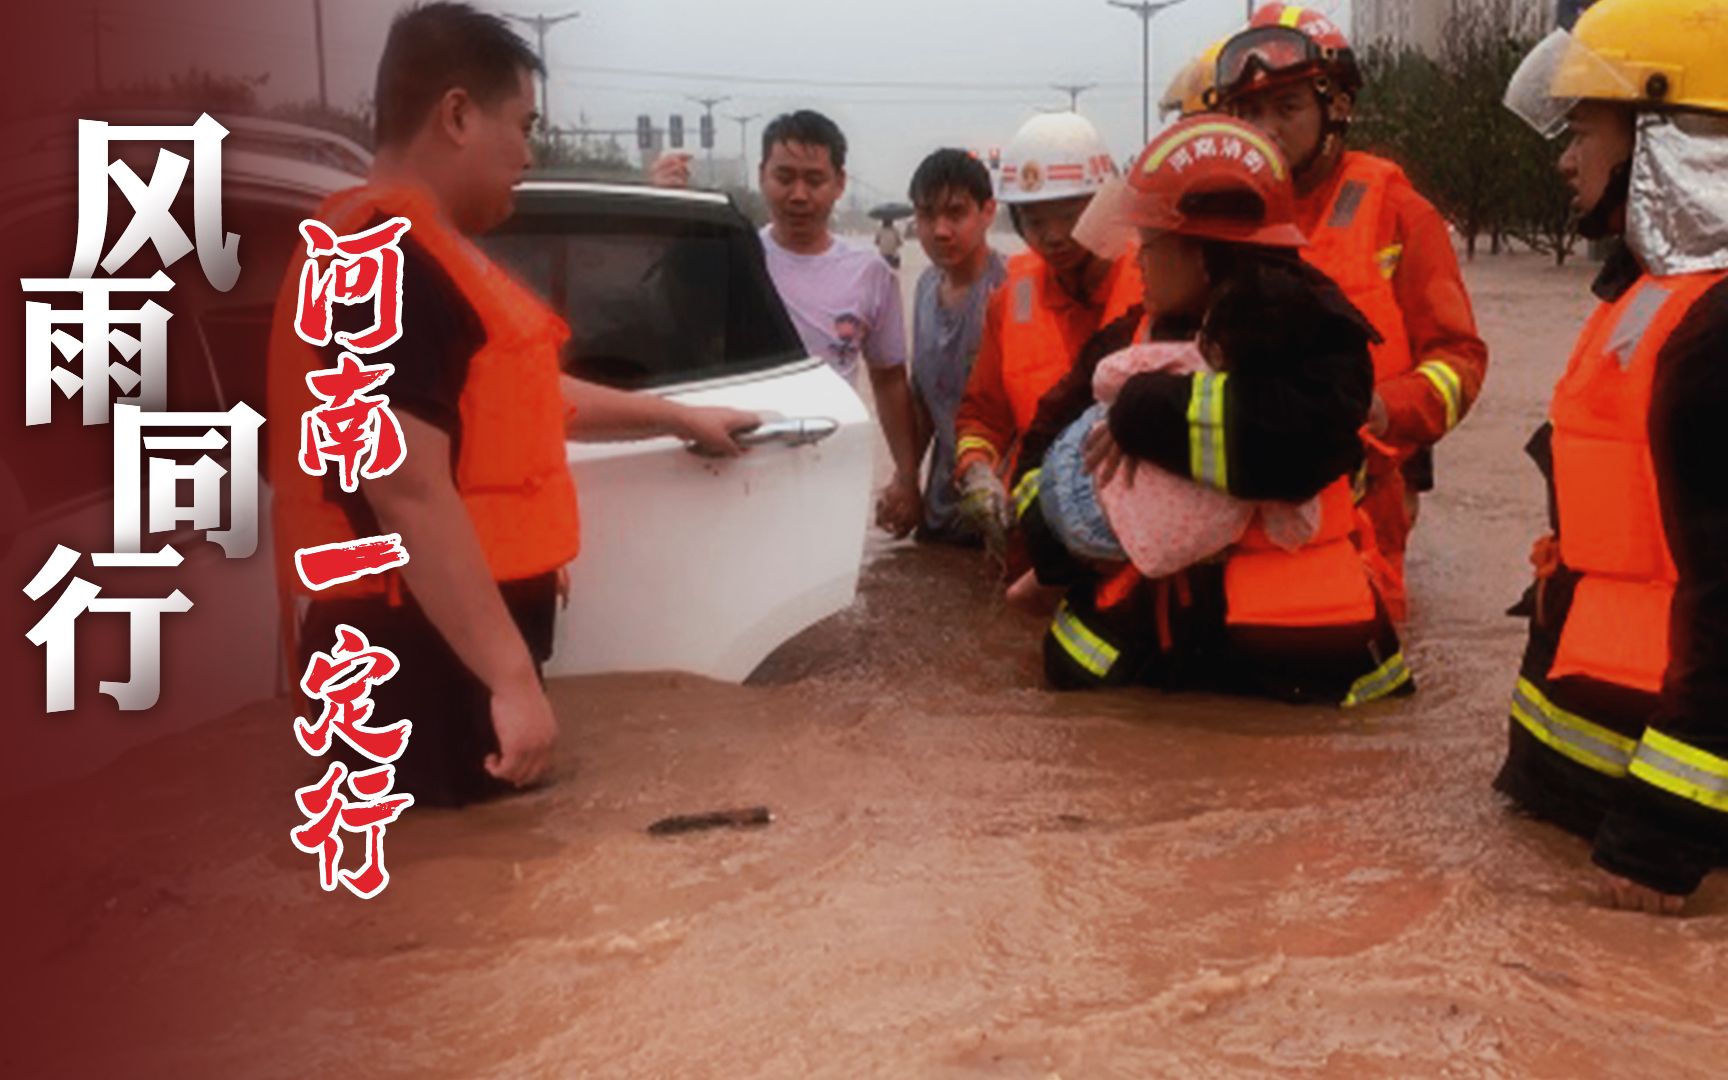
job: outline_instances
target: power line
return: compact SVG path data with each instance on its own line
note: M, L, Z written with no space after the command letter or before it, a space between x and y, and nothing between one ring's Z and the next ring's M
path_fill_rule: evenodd
M929 106L1034 108L1041 95L1034 89L995 93L991 96L953 97L935 95L872 97L821 95L819 103L852 106ZM689 95L680 89L669 87L642 87L613 83L597 82L560 77L557 81L562 88L580 92L684 100L689 100ZM1139 100L1138 92L1103 94L1092 92L1089 101L1129 102ZM758 94L739 99L756 103L773 102L779 95Z
M852 80L827 77L801 77L755 76L719 73L657 70L591 65L561 65L559 71L670 79L688 81L745 83L772 85L831 87L849 89L919 89L1037 92L1048 84L1036 83L915 81L911 80ZM1122 87L1133 85L1125 82L1092 84L1094 85Z

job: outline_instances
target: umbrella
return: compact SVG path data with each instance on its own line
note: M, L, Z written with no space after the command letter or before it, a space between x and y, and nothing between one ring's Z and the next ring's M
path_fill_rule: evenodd
M882 203L868 211L868 216L873 219L891 223L897 220L914 216L914 210L910 205L898 202Z

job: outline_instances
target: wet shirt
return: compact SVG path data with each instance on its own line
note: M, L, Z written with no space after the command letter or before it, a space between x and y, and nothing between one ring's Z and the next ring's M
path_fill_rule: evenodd
M477 313L445 271L416 242L411 231L402 238L402 334L394 344L362 358L367 364L390 363L395 370L377 391L389 398L391 411L408 414L443 431L449 437L452 477L461 441L460 398L466 382L469 362L486 341ZM360 535L378 532L376 520L362 493L343 493L333 474L326 474L326 493L341 503ZM338 333L355 333L368 329L374 313L369 305L332 305L332 329ZM325 365L335 366L343 349L334 341L318 350Z
M912 391L931 421L933 432L929 471L925 486L924 526L939 537L959 529L958 501L951 482L955 470L956 415L978 352L988 298L1006 276L1006 260L991 249L983 273L954 308L944 307L940 300L942 270L932 266L924 271L916 286L913 309L913 355L911 375Z
M768 271L808 354L825 360L844 378L854 382L861 362L872 367L886 368L904 365L908 361L904 309L896 277L881 255L834 236L828 249L812 256L789 251L774 240L771 225L760 230Z
M402 238L402 334L395 343L363 358L367 364L388 363L395 369L378 391L389 398L391 411L409 415L443 431L450 439L450 467L453 480L462 440L460 403L471 361L485 343L485 332L477 312L438 263L415 240L411 231ZM358 537L383 532L365 495L365 480L354 494L343 491L333 470L325 475L325 494L343 508ZM369 305L332 305L332 329L337 332L355 333L369 328L373 314ZM521 584L543 608L555 603L556 575L544 575ZM336 365L342 349L334 341L318 350L325 365ZM368 228L385 220L380 216Z

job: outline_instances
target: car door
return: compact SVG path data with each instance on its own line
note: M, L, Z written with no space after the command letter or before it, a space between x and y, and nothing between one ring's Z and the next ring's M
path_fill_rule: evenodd
M514 219L485 242L491 251L547 297L573 328L565 369L577 377L695 405L729 406L758 413L774 423L744 457L722 461L696 455L676 438L568 445L567 452L581 507L582 552L570 566L570 600L560 615L550 674L679 669L728 680L742 680L774 648L807 626L850 605L855 596L867 525L874 431L858 393L823 362L806 356L765 271L757 238L746 220L721 195L579 184L525 185Z

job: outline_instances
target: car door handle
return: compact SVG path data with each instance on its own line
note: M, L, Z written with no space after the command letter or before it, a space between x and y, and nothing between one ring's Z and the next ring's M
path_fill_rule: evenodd
M837 420L825 417L806 417L767 421L755 428L735 435L734 440L740 445L748 448L770 444L777 444L788 448L814 444L830 437L839 430L840 425ZM692 452L702 452L692 444L689 448Z

